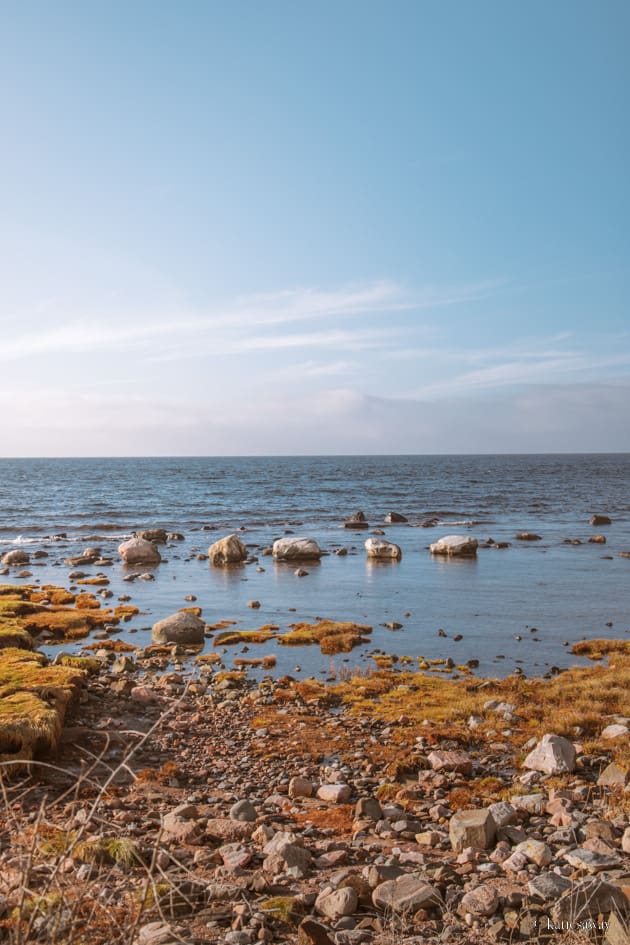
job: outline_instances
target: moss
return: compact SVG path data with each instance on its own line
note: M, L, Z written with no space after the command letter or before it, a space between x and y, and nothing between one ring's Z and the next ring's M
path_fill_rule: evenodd
M44 654L11 648L0 652L0 760L29 760L37 753L54 749L57 743L67 707L77 692L85 673L73 667L50 666Z
M90 577L77 580L76 583L81 586L107 586L110 582L109 578L103 575L99 575L101 576Z
M592 640L582 641L575 644L571 647L571 653L575 655L586 656L592 660L602 660L606 655L613 654L626 654L630 655L630 641L624 640L617 640L593 639Z
M94 658L79 656L64 653L59 655L56 665L59 665L85 671L87 674L92 675L98 674L102 665L100 660Z
M343 652L349 652L355 647L370 641L366 634L371 633L372 627L348 622L340 622L324 620L314 624L304 623L293 624L290 632L278 637L278 643L287 646L309 645L319 643L322 654L327 655L332 655Z
M299 898L291 896L276 896L261 902L261 909L288 924L297 925L304 916L306 912L304 904Z
M142 860L137 843L130 838L121 837L91 838L81 842L74 848L74 856L86 863L99 864L114 864L128 867L141 864Z
M213 642L214 646L225 646L241 644L262 644L276 637L275 631L279 630L278 626L272 625L266 625L256 630L228 630L220 633L214 638Z
M139 614L140 612L139 608L134 605L124 604L126 605L117 605L114 609L114 616L118 619L126 621Z
M204 664L215 664L221 662L221 658L220 654L216 653L209 653L207 654L201 654L196 657L195 660L196 663Z
M137 646L121 640L102 640L87 644L81 649L86 650L105 650L113 652L133 652L141 649Z
M28 632L21 628L17 622L9 620L0 621L0 650L11 647L20 649L33 650L33 642L32 638Z

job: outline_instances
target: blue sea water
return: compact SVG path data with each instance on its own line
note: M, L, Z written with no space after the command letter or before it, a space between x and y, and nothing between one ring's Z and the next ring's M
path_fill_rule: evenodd
M106 570L115 596L127 592L144 613L121 631L136 643L148 643L148 626L185 604L184 597L194 593L208 623L233 618L244 629L275 622L285 631L292 621L319 617L356 620L374 626L371 644L334 660L335 668L372 665L371 653L377 648L400 656L480 660L479 673L504 676L518 665L529 674L576 663L564 643L600 636L626 637L630 632L630 560L618 554L630 550L630 454L542 455L72 459L0 459L0 551L22 545L32 551L45 550L49 557L31 562L32 577L6 580L69 584L64 559L94 544L117 562ZM287 532L314 537L327 552L346 545L348 556L327 555L300 580L292 568L261 556L262 573L254 565L228 570L213 569L195 556L216 539L238 529L254 555ZM126 583L115 548L130 532L150 526L184 533L186 539L164 549L165 561L154 569L155 581ZM430 556L428 543L453 532L512 543L505 551L481 548L475 561L446 560ZM331 661L315 647L291 649L271 643L263 651L253 647L248 656L271 652L278 656L278 672L329 674ZM410 524L385 527L386 537L402 546L403 558L399 563L375 565L366 560L363 544L388 511L404 513ZM342 521L361 508L372 526L365 533L343 530ZM594 529L588 521L594 511L610 515L612 525ZM515 542L515 533L527 530L542 536L539 542ZM606 534L606 545L588 543L594 531ZM394 633L382 625L396 620L404 627ZM257 612L246 607L250 599L262 601ZM429 519L438 519L434 528L420 527ZM239 652L225 654L228 665Z

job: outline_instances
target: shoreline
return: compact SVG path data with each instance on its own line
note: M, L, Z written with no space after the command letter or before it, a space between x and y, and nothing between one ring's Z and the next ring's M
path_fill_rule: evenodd
M450 680L446 677L386 669L338 679L335 684L289 676L260 680L205 664L193 679L183 650L170 648L141 674L126 652L84 664L72 656L49 672L73 672L73 697L54 757L43 758L3 785L9 802L0 852L0 893L8 942L20 917L37 941L83 945L79 927L91 913L89 944L250 943L255 942L398 945L428 941L459 943L534 941L547 921L553 924L554 941L618 944L627 933L626 905L630 911L630 797L629 792L630 644L600 642L591 649L606 661L547 680L518 678ZM552 775L522 766L526 755L550 732L576 747L575 768ZM35 851L26 894L16 906L16 891L24 882L29 850ZM610 724L622 727L612 739L603 734ZM472 809L474 822L452 826ZM53 681L38 682L48 699ZM573 922L570 932L560 932L561 922Z

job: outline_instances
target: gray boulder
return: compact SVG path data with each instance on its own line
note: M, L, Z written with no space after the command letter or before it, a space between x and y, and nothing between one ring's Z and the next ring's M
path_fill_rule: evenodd
M152 631L152 639L154 643L159 644L173 643L178 644L199 644L204 642L204 633L205 625L202 619L193 614L180 611L154 624Z
M311 538L303 537L287 538L275 540L273 547L273 556L278 560L287 560L291 561L298 560L319 559L322 553L316 541Z
M402 552L399 546L391 542L378 538L368 538L365 543L365 547L368 558L386 560L400 560L402 556Z

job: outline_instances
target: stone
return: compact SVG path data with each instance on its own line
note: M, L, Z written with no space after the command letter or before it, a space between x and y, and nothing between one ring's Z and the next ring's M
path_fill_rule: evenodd
M222 846L217 850L222 859L224 866L231 870L237 870L245 868L251 861L253 857L253 851L242 843L234 842Z
M517 845L514 852L522 854L530 861L541 867L549 865L552 859L552 853L551 848L545 843L533 838L529 838Z
M561 875L553 872L545 872L539 874L531 879L528 884L528 890L530 895L545 902L554 901L558 899L562 894L572 887L572 881Z
M288 790L289 797L293 798L302 797L311 797L314 792L314 786L312 782L302 777L297 776L290 779Z
M180 611L154 624L152 630L152 639L154 643L159 644L173 643L178 644L200 644L204 642L204 635L205 625L203 620L191 613Z
M206 834L213 839L225 842L235 842L243 840L249 840L254 830L254 824L247 822L234 821L228 818L218 818L211 818L206 825Z
M273 556L278 560L298 560L319 559L322 553L317 543L314 539L303 537L297 537L293 538L284 538L276 540L273 545Z
M545 734L533 750L527 756L523 763L526 768L552 775L573 772L575 768L576 754L573 744L564 737L552 734Z
M122 543L118 547L118 552L128 566L132 566L158 564L161 560L161 554L154 543L138 537L134 537Z
M408 519L403 515L394 511L389 511L384 517L384 524L403 524L408 523Z
M246 799L236 802L231 808L228 814L231 820L243 822L255 822L257 818L257 811L253 804Z
M597 782L598 786L613 787L625 786L628 782L630 773L627 768L612 761L600 774Z
M624 832L621 843L622 848L623 852L630 854L630 827L627 827Z
M356 891L351 887L345 887L334 890L327 889L320 893L317 898L315 904L315 908L317 912L331 919L335 919L341 916L349 916L356 912L358 905L358 897Z
M608 926L603 945L627 945L630 940L630 924L627 918L622 918L612 910L608 917Z
M512 795L511 802L517 810L524 811L529 814L541 814L545 812L546 800L545 795L538 793L523 795Z
M438 889L427 882L423 874L411 873L406 873L393 880L386 881L375 888L372 894L372 901L374 906L379 909L394 913L397 912L412 915L422 909L429 908L442 904L442 897Z
M476 556L478 545L478 541L470 536L454 535L448 535L429 545L430 554L452 556Z
M163 836L166 841L176 841L177 843L194 844L199 844L202 840L204 831L199 825L197 820L182 815L186 812L180 812L176 809L165 815L162 822Z
M604 514L592 514L590 521L591 526L596 526L609 525L613 523L610 517Z
M310 852L294 843L284 843L266 857L262 867L264 872L272 877L284 873L288 873L299 880L309 875L313 860Z
M488 809L490 812L497 828L502 828L513 824L517 822L518 818L517 812L514 806L508 802L504 801L500 801L490 805Z
M607 739L612 739L628 735L630 731L627 725L618 723L606 726L601 733L601 737Z
M526 532L520 532L515 536L516 540L523 541L541 541L541 536L534 533Z
M151 529L139 531L136 536L137 537L150 542L155 543L166 544L168 537L167 532L163 529Z
M328 930L325 926L311 918L305 918L301 923L298 929L298 937L297 941L298 945L334 945L333 939L329 935Z
M402 551L398 545L380 538L368 538L365 543L365 547L368 558L391 560L400 560L402 557Z
M438 771L444 770L458 772L465 775L471 775L473 766L471 757L467 752L463 751L434 750L429 753L427 758L433 770Z
M213 566L219 567L243 562L248 556L247 549L236 534L231 534L220 539L211 545L208 550L208 555L210 562Z
M582 847L564 853L564 859L572 866L576 869L584 870L590 873L595 873L604 870L613 869L621 865L621 861L619 857L595 852Z
M452 817L449 824L449 837L453 850L458 853L469 847L474 847L480 849L488 849L492 847L496 834L496 826L489 809L459 810Z
M30 557L27 552L19 549L14 549L5 553L2 557L2 564L9 566L18 566L28 564L30 563Z
M344 524L344 528L351 529L367 529L369 526L366 517L362 511L358 511L347 519Z
M379 821L383 816L382 808L380 802L375 797L363 797L358 800L355 808L354 815L355 819L366 819L375 821Z
M162 921L154 921L141 926L138 931L138 945L166 945L173 941L173 932L170 926L166 923Z
M499 897L497 891L493 886L486 884L482 884L464 894L460 904L460 911L470 912L474 914L488 917L494 914L497 910L499 903Z
M589 543L606 544L607 542L606 536L601 534L597 534L589 537Z
M322 800L334 803L344 803L351 799L352 791L350 786L344 783L334 783L332 784L322 784L317 791L317 796Z
M628 901L622 890L596 877L588 877L580 882L576 883L559 898L551 910L552 919L556 922L570 922L577 923L589 918L597 917L600 912L605 916L614 911L624 916L628 911Z

